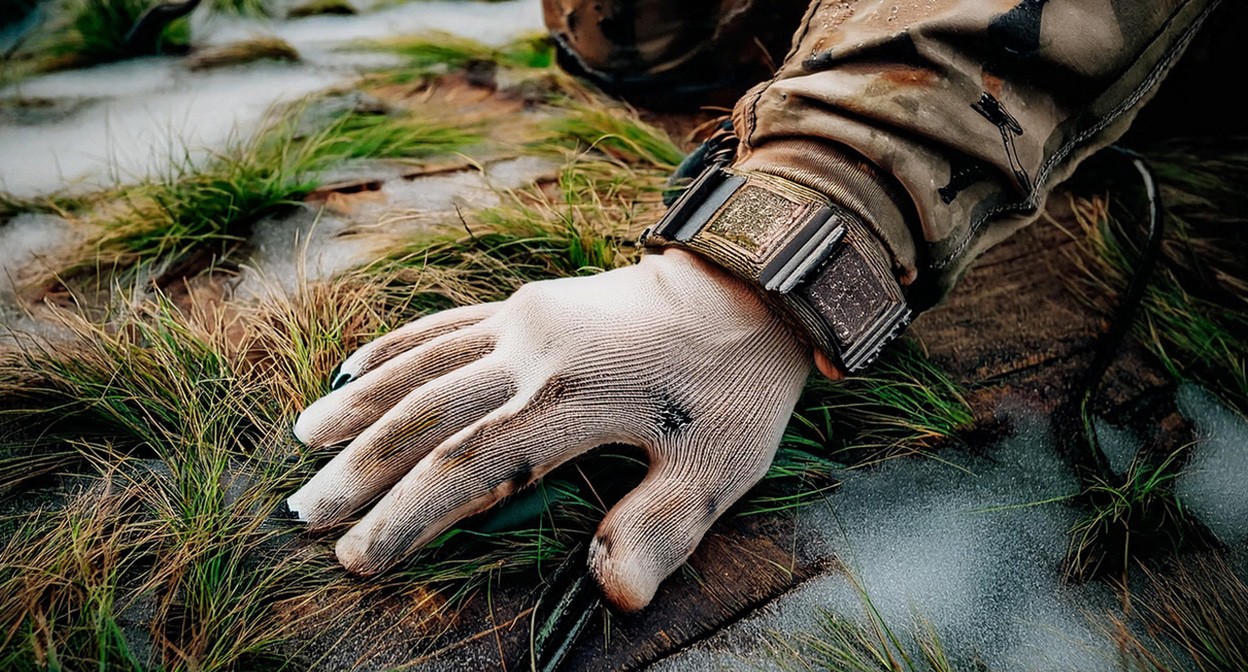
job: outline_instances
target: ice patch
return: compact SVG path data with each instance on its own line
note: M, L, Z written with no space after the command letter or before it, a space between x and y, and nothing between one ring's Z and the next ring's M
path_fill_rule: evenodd
M36 213L23 213L0 225L0 302L7 303L12 300L15 291L44 269L41 263L42 259L61 251L72 249L81 239L82 235L64 219L56 215Z
M1100 418L1094 418L1094 425L1098 444L1108 461L1111 470L1118 475L1125 475L1129 469L1142 444L1141 440L1134 432L1127 428L1115 426Z
M1248 420L1225 406L1211 394L1192 384L1181 385L1175 399L1181 413L1193 423L1198 442L1191 460L1176 480L1176 492L1186 509L1200 519L1218 539L1230 546L1243 548L1248 542Z
M252 37L259 33L276 36L290 43L302 52L322 50L354 41L405 36L435 31L444 31L496 46L504 44L525 33L545 31L540 1L534 0L512 0L501 2L470 2L450 0L422 0L355 15L323 15L285 21L264 23L233 17L215 16L201 27L207 30L210 43L224 43Z
M959 669L972 669L975 657L994 670L1077 670L1087 672L1118 669L1111 645L1084 615L1113 607L1112 594L1099 584L1064 586L1060 577L1068 530L1078 512L1062 500L1078 491L1078 484L1056 452L1052 438L1041 421L1033 417L1016 420L1017 432L983 457L946 452L941 455L948 463L922 458L892 460L874 469L846 473L844 483L821 505L806 509L798 519L806 533L803 553L840 558L858 580L883 620L901 634L912 632L916 616L930 622ZM661 663L656 669L673 671L737 669L747 666L768 667L767 641L770 636L817 632L820 610L866 623L860 595L843 575L835 573L814 579L699 646Z

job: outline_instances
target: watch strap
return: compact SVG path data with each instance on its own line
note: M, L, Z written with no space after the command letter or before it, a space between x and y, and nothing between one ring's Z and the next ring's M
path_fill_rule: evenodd
M643 234L642 244L648 247L678 246L694 250L759 288L765 298L809 337L813 344L850 374L869 366L885 344L897 336L911 320L911 311L881 247L858 218L820 193L786 179L760 172L737 172L715 165L702 172L679 197L662 219Z

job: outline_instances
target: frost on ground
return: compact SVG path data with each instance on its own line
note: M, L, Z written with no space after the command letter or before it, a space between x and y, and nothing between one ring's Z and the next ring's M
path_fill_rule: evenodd
M1121 476L1128 472L1141 446L1141 441L1138 435L1128 427L1115 426L1100 418L1095 418L1094 424L1098 446L1106 457L1110 468L1114 474Z
M522 187L554 173L558 163L540 157L520 157L487 163L480 170L468 169L442 174L404 178L402 165L368 161L366 166L348 167L327 177L327 182L368 174L383 182L375 196L357 200L347 213L306 203L292 214L270 219L255 228L251 241L252 252L233 294L242 298L263 296L275 292L292 294L302 280L318 281L374 260L381 251L419 235L431 225L454 221L456 208L477 210L498 205L501 192Z
M922 619L931 624L958 669L974 669L977 660L991 670L1087 672L1121 669L1117 656L1098 621L1116 606L1112 592L1101 583L1063 584L1061 570L1069 529L1081 512L1064 501L1079 489L1042 418L1025 411L1013 410L1014 434L980 456L946 450L936 459L919 457L891 460L873 469L843 473L844 485L798 515L803 537L798 552L813 557L837 557L856 579L885 624L907 639ZM812 580L712 638L660 664L657 669L670 672L772 668L776 638L818 633L821 611L867 624L862 595L841 572L834 572ZM1179 393L1178 403L1204 439L1179 487L1184 503L1229 545L1248 541L1248 423L1198 388L1186 385Z
M1191 461L1176 481L1176 490L1181 502L1188 511L1200 519L1219 540L1242 553L1248 545L1248 420L1224 406L1212 395L1190 382L1179 389L1176 400L1180 410L1193 424L1198 442Z
M341 51L353 41L446 30L495 45L542 28L538 0L513 0L500 3L416 2L357 16L316 17L280 22L252 19L209 20L197 35L196 45L216 45L273 34L288 40L304 57L297 63L257 63L213 70L189 71L178 58L153 57L37 76L0 90L0 110L30 105L68 111L47 116L44 122L0 123L0 190L25 198L66 191L81 192L162 175L189 153L192 159L201 159L254 129L274 105L345 84L386 56Z
M476 3L453 0L423 0L390 6L356 15L323 15L264 25L243 18L215 15L198 28L209 30L212 43L224 43L252 38L259 34L276 36L286 41L304 54L322 52L327 53L334 47L353 41L407 36L432 31L443 31L492 45L501 45L525 32L544 31L540 2L533 0L516 0Z
M40 271L46 271L41 262L49 256L72 249L82 238L67 221L57 215L38 213L24 213L16 216L0 228L0 303L12 302L15 287L20 287L28 282Z

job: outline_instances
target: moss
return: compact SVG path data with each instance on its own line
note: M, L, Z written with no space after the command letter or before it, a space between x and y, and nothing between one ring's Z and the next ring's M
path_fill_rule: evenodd
M287 42L275 37L262 37L253 39L195 51L186 62L188 68L194 70L203 70L249 63L264 60L291 62L297 62L300 58L298 51Z
M346 0L310 0L293 6L287 14L288 18L301 18L320 15L353 15L357 13L356 7Z

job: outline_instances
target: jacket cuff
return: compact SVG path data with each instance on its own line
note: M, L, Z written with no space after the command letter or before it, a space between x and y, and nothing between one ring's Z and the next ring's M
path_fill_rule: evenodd
M904 195L904 191L888 179L870 162L846 146L824 140L803 138L786 138L767 142L761 146L742 151L732 165L733 170L765 173L786 179L821 193L834 203L854 214L872 234L892 268L893 273L902 286L910 286L918 276L916 245L909 222L916 220L912 201Z

